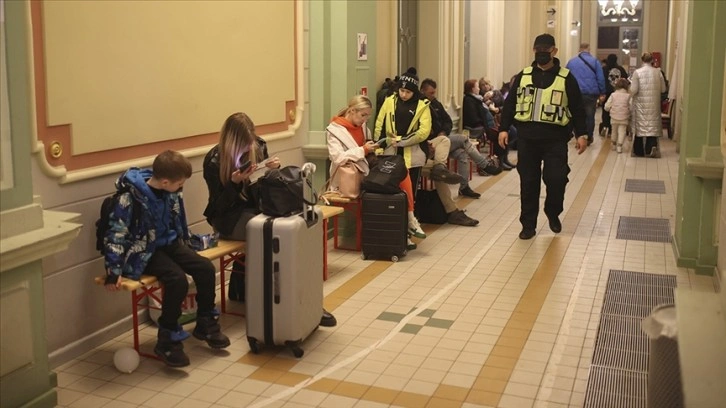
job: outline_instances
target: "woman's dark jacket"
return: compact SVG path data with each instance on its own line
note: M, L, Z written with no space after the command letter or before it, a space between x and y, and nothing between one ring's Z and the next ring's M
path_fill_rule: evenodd
M254 209L259 212L259 196L257 186L246 181L236 184L232 181L228 182L227 186L223 186L220 177L219 146L217 145L210 150L205 157L203 164L203 175L207 185L209 193L208 203L204 211L204 215L211 226L222 235L231 235L241 215L244 210ZM256 163L269 157L266 142L257 136Z

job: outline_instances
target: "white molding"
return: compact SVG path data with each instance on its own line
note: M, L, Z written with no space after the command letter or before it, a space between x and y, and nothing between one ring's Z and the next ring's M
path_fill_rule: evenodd
M0 249L0 273L11 270L18 267L41 259L47 256L66 250L72 240L76 238L80 231L82 225L71 221L81 214L52 211L43 211L43 227L20 234L8 237L2 239Z
M151 165L157 152L152 156L148 156L111 164L78 170L68 171L65 166L52 166L47 160L44 143L38 137L35 90L35 83L32 75L30 75L29 86L31 110L32 135L31 148L40 169L46 176L58 179L59 184L66 184L118 173L131 167L143 167ZM286 130L268 134L262 136L267 142L293 138L301 126L303 118L305 99L305 89L304 20L304 0L296 0L295 14L296 28L295 35L296 67L297 104L295 108L295 119ZM185 157L192 158L205 155L214 145L208 145L180 151ZM28 54L28 65L31 73L35 73L32 53ZM28 27L32 26L30 7L28 7L27 23ZM28 42L32 45L32 30L28 30Z

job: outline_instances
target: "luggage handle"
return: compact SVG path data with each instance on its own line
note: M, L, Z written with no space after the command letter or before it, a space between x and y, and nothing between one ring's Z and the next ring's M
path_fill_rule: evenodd
M303 217L309 226L317 222L317 215L315 212L315 202L317 202L317 196L313 186L312 180L314 172L316 171L316 164L309 162L305 162L301 168L301 175L303 179ZM305 190L306 185L309 187L311 198L309 202L305 197Z

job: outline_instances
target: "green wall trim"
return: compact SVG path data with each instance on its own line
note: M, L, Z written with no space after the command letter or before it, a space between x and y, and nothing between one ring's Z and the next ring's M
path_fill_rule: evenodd
M700 275L713 276L716 271L716 265L707 265L699 264L699 260L694 258L689 258L683 257L678 255L678 248L677 244L673 240L672 245L675 254L676 262L677 266L685 268L693 269L696 274Z
M685 51L684 90L682 99L683 113L676 204L675 231L673 245L678 254L679 265L686 266L711 275L717 261L718 247L714 241L714 230L719 224L715 209L715 191L721 189L719 169L723 167L720 151L720 127L724 70L723 62L726 50L722 39L726 34L723 22L726 17L726 3L714 1L697 1L689 3L687 22L687 40L683 47Z
M28 20L30 1L4 1L5 25L5 32L2 39L6 42L8 93L11 130L13 181L13 187L2 191L0 195L0 212L32 203L32 174L30 165L32 129L33 108L31 101L29 55L32 49L29 40L30 25Z

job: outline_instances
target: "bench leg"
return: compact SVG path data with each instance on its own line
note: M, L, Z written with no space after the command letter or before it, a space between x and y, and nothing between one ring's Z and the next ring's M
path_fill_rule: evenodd
M226 272L227 268L231 265L236 261L240 263L244 264L244 253L237 252L231 254L222 256L220 259L220 288L221 292L220 297L221 297L220 304L221 312L226 314L230 314L244 317L244 314L232 312L227 312L226 303Z
M133 340L134 348L140 356L160 360L159 357L154 354L145 353L140 350L139 329L139 320L138 315L139 305L143 308L148 308L147 305L140 304L143 299L149 297L154 296L154 292L161 289L161 287L152 288L144 287L140 291L134 290L131 292L132 306Z
M324 218L323 223L323 275L323 279L325 282L328 278L328 274L327 253L327 236L328 220Z

